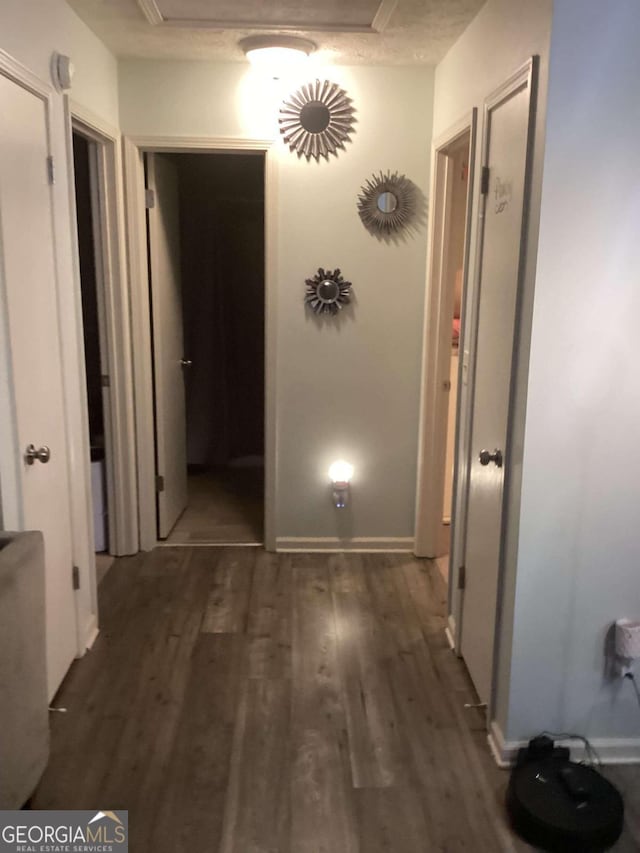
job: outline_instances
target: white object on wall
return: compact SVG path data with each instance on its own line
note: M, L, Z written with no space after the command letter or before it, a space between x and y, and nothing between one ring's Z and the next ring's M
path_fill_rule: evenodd
M616 655L629 661L640 659L640 622L628 620L623 618L616 621L615 628L615 647Z
M343 460L338 460L333 462L329 469L329 477L332 483L332 495L334 504L336 508L344 508L348 502L350 483L355 468L350 463Z
M59 92L68 91L71 87L72 81L75 70L74 66L69 56L55 52L51 56L51 75L54 87Z

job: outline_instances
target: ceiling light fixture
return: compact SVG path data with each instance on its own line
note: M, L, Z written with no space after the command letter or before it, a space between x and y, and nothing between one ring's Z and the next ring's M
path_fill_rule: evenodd
M251 36L240 40L239 45L252 65L277 77L301 65L316 48L315 43L309 40L291 36Z

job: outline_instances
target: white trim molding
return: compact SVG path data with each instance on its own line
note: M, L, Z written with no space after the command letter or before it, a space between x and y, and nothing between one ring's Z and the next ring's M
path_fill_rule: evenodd
M265 152L274 146L274 139L255 139L227 138L154 136L140 135L125 135L125 141L142 150L157 153L191 153L194 149L214 153L225 150L241 154L251 151Z
M85 628L85 636L86 650L90 650L95 642L95 641L99 635L98 619L97 614L92 614Z
M453 293L448 289L450 224L452 185L451 150L465 139L469 140L469 167L464 244L463 279L463 303L468 290L470 246L474 197L474 170L476 139L477 110L473 110L435 141L432 150L431 181L431 205L427 279L423 333L423 348L415 529L416 555L434 558L442 553L446 436L449 402L449 394L443 394L443 381L450 377L451 345L450 317L453 311ZM464 479L458 476L457 470L467 451L461 423L466 417L465 384L462 380L465 341L461 335L457 410L456 415L456 458L450 536L455 539L455 526L465 520L457 515L459 507L458 488L464 488Z
M467 136L469 140L469 164L463 271L462 298L464 326L460 333L455 434L454 469L449 537L450 544L448 596L449 632L454 650L460 655L460 631L463 593L458 584L458 568L463 562L466 521L467 474L470 437L470 399L471 389L465 379L466 353L470 347L468 330L471 326L468 309L473 289L471 274L471 247L475 193L475 169L477 134L477 109L474 108L433 141L431 171L431 206L427 281L423 330L420 417L416 490L415 555L434 557L439 552L444 530L442 522L448 402L442 394L442 379L449 376L451 360L450 327L446 325L443 311L446 302L445 295L446 249L448 245L451 184L449 152Z
M264 546L268 550L275 550L275 512L277 488L276 370L277 324L276 300L277 168L273 140L199 137L123 136L126 200L133 365L138 487L138 513L141 550L152 550L157 542L155 476L155 452L149 293L143 156L146 151L157 153L226 152L263 154L265 159L265 434Z
M134 553L138 550L136 461L135 454L135 427L133 409L133 377L130 357L131 335L127 281L120 133L85 107L69 100L70 125L96 146L96 176L97 184L95 218L96 243L99 256L96 263L99 297L104 323L104 345L109 381L108 403L105 407L105 428L109 458L108 478L110 519L109 550L115 557ZM72 232L75 236L75 195L71 187ZM77 289L80 293L79 269L75 245ZM73 155L70 151L70 168L73 168Z
M300 553L311 552L360 552L365 553L388 552L413 553L414 543L413 537L397 537L393 538L375 537L359 537L346 540L335 537L309 538L300 537L277 537L276 542L276 552Z
M341 24L324 21L287 24L285 20L276 22L257 19L223 19L212 17L208 19L202 18L170 18L164 16L156 0L137 0L137 3L150 25L166 28L177 28L223 30L260 30L295 31L304 30L309 32L364 33L380 33L385 29L397 5L397 0L380 0L378 8L370 24Z
M459 657L459 650L456 643L456 639L457 635L456 630L456 622L455 617L450 613L447 618L447 623L445 629L445 635L452 651Z
M0 70L6 76L17 82L24 88L36 95L46 102L48 111L47 120L50 121L51 100L53 93L53 88L45 81L32 72L28 67L24 65L4 50L0 49Z
M118 128L106 122L103 118L82 104L69 97L68 99L69 109L74 120L79 122L84 125L94 138L98 141L103 138L116 142L120 141L120 132Z
M603 764L635 764L640 763L640 737L634 738L589 738L589 742L598 755ZM502 768L511 768L515 763L519 749L527 746L528 740L505 740L500 727L496 721L492 721L489 732L487 736L490 750L497 765ZM587 757L585 747L580 741L570 740L557 740L556 744L569 747L571 751L571 761L582 761Z

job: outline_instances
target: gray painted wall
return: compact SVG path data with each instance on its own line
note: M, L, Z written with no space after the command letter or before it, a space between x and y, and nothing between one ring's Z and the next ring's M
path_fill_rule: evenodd
M638 143L640 136L640 104L637 87L640 76L640 8L635 0L604 4L598 0L556 0L553 21L547 130L538 263L532 335L512 660L507 733L509 738L527 737L541 727L577 731L596 738L634 738L638 758L640 713L630 684L605 679L603 654L607 630L617 617L640 619L640 538L638 531L640 496L640 379L635 348L640 307L638 225L640 221Z
M425 283L426 221L412 236L396 244L382 244L366 232L357 214L357 195L363 183L377 170L397 170L412 179L426 196L429 184L433 71L425 68L313 68L312 76L326 77L342 85L355 102L357 124L351 143L328 162L302 161L282 143L276 122L281 99L297 86L259 80L246 66L123 60L120 66L121 124L124 133L275 139L278 165L277 324L278 504L276 510L276 537L330 538L337 536L406 538L408 545L413 538L422 320ZM355 304L336 322L317 322L303 307L304 281L320 268L340 268L354 286ZM355 465L351 510L339 515L331 505L327 471L332 461L343 456Z

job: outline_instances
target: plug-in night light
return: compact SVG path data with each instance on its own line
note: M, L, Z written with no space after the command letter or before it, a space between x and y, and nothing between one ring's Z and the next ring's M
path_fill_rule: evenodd
M350 486L350 482L353 475L354 469L353 465L343 460L337 460L330 466L328 474L332 484L332 496L334 504L337 508L344 508L348 501Z

